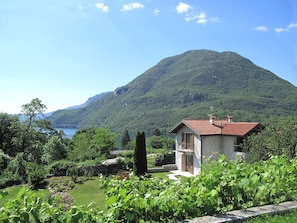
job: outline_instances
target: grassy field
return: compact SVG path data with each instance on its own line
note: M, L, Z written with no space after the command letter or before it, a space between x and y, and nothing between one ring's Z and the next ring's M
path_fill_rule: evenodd
M76 184L74 189L69 191L69 192L74 199L72 205L82 205L89 208L97 208L102 211L106 210L105 203L105 197L104 190L99 188L99 179L95 177L90 179L86 180L82 183L80 183Z

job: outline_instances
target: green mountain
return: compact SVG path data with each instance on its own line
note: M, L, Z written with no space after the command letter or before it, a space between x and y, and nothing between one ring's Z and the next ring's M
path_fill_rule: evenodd
M55 127L74 127L78 128L96 126L100 126L121 133L125 127L130 131L145 130L149 132L156 128L167 131L183 118L208 118L208 114L213 113L219 118L225 118L227 114L233 115L235 121L259 121L264 124L268 124L283 116L297 115L297 88L293 85L277 76L271 72L255 65L249 60L233 52L218 52L207 50L192 50L179 55L166 58L148 70L126 85L118 88L113 92L108 93L84 107L72 110L60 110L53 113L49 118Z

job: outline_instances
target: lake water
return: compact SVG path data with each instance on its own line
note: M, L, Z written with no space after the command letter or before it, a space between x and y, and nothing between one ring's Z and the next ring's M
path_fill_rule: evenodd
M66 136L66 137L71 139L77 130L78 130L80 129L70 128L56 128L57 131L62 130L63 130Z

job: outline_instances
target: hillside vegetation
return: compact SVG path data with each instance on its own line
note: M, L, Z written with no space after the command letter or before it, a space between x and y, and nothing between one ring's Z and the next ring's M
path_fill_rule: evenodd
M144 130L149 133L157 127L165 131L168 130L183 118L207 118L207 114L214 113L220 118L224 118L228 114L234 115L234 121L259 121L264 124L270 124L281 116L297 115L297 88L271 72L255 65L249 60L233 52L218 52L207 50L193 50L161 60L158 64L149 69L125 86L117 88L114 92L107 93L102 97L85 107L72 110L61 110L53 113L49 119L55 127L65 127L78 128L100 126L120 133L124 128L128 128L130 132Z

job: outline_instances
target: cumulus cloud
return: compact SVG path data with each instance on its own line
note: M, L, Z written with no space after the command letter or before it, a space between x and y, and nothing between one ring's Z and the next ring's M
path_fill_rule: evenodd
M264 26L257 26L259 27L255 27L254 30L257 31L262 32L266 32L269 30Z
M188 12L191 8L191 6L185 3L181 2L179 2L179 3L176 7L177 12L180 13L184 13Z
M275 31L279 33L282 32L286 32L293 28L297 27L297 23L291 23L285 28L281 28L283 27L277 28L275 28Z
M127 11L140 8L145 8L143 7L145 6L140 3L131 3L129 4L122 5L124 6L122 8L121 11Z
M101 9L103 12L108 13L109 11L109 6L108 6L103 3L97 3L95 4L96 8Z

